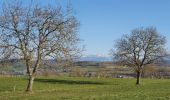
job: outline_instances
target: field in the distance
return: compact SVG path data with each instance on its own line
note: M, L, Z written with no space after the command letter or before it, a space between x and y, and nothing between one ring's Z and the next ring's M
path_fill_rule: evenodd
M24 92L24 91L26 87L27 80L24 78L0 78L0 100L169 100L170 98L170 80L162 79L142 79L142 85L138 86L135 86L135 79L121 79L105 78L101 79L93 78L79 78L61 77L63 78L55 77L45 77L41 78L37 78L35 81L34 88L34 92L30 94Z

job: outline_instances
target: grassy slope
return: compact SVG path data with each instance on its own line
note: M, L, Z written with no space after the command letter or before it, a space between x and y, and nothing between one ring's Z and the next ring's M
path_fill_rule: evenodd
M170 80L156 80L142 79L142 85L140 86L136 86L134 85L135 81L135 79L107 79L85 78L71 78L65 77L67 78L40 78L36 79L34 86L34 92L30 94L24 92L26 86L27 80L23 78L0 78L0 100L38 100L36 99L43 100L169 100L170 98Z

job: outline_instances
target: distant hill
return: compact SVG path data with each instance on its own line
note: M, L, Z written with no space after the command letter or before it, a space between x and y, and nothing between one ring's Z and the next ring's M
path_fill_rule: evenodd
M82 57L78 60L81 61L90 61L101 62L105 62L112 61L111 57L98 55L89 55Z

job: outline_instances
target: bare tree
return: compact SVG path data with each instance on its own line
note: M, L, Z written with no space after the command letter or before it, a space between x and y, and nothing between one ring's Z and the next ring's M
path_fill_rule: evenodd
M137 85L140 84L140 79L143 68L148 64L157 63L163 60L162 57L165 57L167 53L166 54L165 46L166 40L165 42L165 37L161 36L157 31L155 28L151 27L147 28L141 28L132 30L131 34L122 36L122 38L117 41L115 45L115 49L112 49L112 52L115 62L131 67L133 67L133 68L137 75L137 79L136 83Z
M61 6L57 5L53 6L51 5L47 7L37 6L39 5L33 5L33 4L28 7L19 2L19 3L14 2L3 6L3 10L1 14L0 15L0 45L1 59L4 58L14 58L23 59L25 62L27 69L27 73L29 77L29 80L28 85L26 91L32 91L33 83L36 76L37 69L43 64L43 60L48 59L63 59L63 61L67 61L74 58L78 53L79 50L77 44L79 40L77 36L77 32L79 24L72 11L71 7L67 7L67 9L62 11Z

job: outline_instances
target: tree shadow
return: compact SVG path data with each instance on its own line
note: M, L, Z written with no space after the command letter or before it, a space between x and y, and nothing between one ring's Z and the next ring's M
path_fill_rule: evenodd
M99 82L85 81L75 80L77 81L73 80L63 80L59 79L61 80L57 79L35 79L36 82L48 83L55 84L81 84L79 85L83 84L81 85L85 84L84 85L88 84L97 85L104 85L104 83Z

